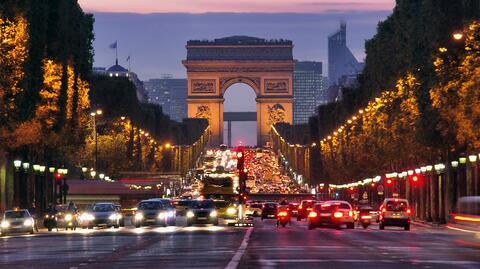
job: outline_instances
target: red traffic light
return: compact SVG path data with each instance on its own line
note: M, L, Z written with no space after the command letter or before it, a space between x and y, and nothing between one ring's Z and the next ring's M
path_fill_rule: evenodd
M392 180L391 179L387 179L387 183L388 185L392 184Z
M412 181L414 182L418 182L419 179L417 175L415 175L412 177Z
M61 174L60 173L56 173L55 176L55 177L57 180L61 179Z
M351 192L352 191L354 190L354 187L351 187L349 188Z
M375 187L375 183L371 183L371 186L372 188Z

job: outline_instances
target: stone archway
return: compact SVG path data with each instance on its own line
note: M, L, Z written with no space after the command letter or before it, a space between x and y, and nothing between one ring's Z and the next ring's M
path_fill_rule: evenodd
M250 86L256 93L257 111L257 143L262 146L269 138L270 124L280 121L288 123L292 123L292 86L294 62L292 53L293 45L291 41L285 40L270 40L241 36L234 36L210 41L197 41L193 40L187 42L187 59L182 62L187 69L188 87L188 117L207 118L210 124L212 135L211 144L217 145L223 142L223 96L228 87L236 83L244 83Z

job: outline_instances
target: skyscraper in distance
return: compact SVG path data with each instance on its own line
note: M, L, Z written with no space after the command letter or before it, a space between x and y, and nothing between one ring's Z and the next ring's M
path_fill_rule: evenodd
M324 92L322 69L322 62L308 61L304 61L295 63L293 78L293 124L300 124L307 123L310 117L314 115L316 111L316 107L321 103L323 103L325 90Z
M358 61L347 46L346 33L346 21L341 21L339 30L328 37L328 60L329 86L335 85L339 85L339 80L344 76L355 76L362 72L363 64Z

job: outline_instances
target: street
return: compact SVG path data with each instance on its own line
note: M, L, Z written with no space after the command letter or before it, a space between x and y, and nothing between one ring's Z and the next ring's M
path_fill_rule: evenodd
M292 219L291 225L284 228L275 228L275 220L255 220L255 228L235 228L224 225L183 227L183 220L179 219L176 226L135 228L131 226L118 229L104 229L49 232L41 231L33 235L16 235L0 238L0 268L103 268L251 268L386 268L480 268L480 245L467 244L464 239L472 235L444 228L432 228L415 224L408 233L398 228L389 228L381 232L375 224L365 230L357 227L355 230L322 228L308 231L305 221L299 222Z

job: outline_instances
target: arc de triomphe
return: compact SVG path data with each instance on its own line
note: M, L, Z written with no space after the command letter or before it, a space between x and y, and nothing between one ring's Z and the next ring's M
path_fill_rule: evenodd
M209 120L212 133L211 145L218 145L223 143L223 111L224 93L234 83L243 83L248 85L256 92L257 112L257 145L263 145L268 139L271 124L279 122L292 123L292 84L294 63L292 50L293 46L292 41L286 40L267 40L258 38L242 36L234 36L212 40L192 40L187 42L187 58L182 62L187 69L188 87L188 118L205 118Z

